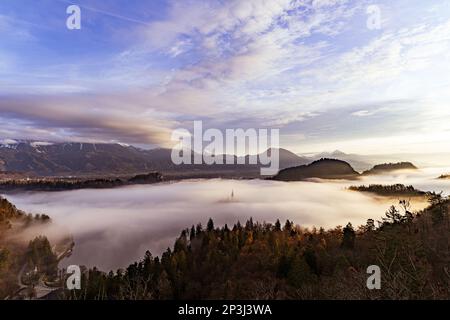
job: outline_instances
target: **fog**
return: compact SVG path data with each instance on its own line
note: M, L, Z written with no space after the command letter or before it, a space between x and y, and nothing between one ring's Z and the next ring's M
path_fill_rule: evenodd
M365 178L360 181L282 182L255 180L197 180L141 186L133 186L111 189L26 193L7 196L18 208L31 213L46 213L52 217L53 223L39 232L48 235L51 240L68 233L73 236L76 244L73 255L63 261L64 265L75 264L98 267L103 270L115 270L141 258L148 249L155 255L159 255L168 247L173 245L174 240L182 230L200 222L204 225L211 216L218 227L226 223L231 226L238 221L244 222L251 217L256 221L274 222L278 218L283 222L287 219L293 220L296 224L307 227L313 226L330 228L350 222L355 226L365 224L368 218L379 220L390 205L397 204L397 199L388 199L346 190L349 185L376 183L390 184L395 183L413 184L418 189L450 192L450 181L433 179L443 172L426 169L415 173L405 172L392 176L381 176ZM425 207L426 203L415 202L412 209L419 210Z

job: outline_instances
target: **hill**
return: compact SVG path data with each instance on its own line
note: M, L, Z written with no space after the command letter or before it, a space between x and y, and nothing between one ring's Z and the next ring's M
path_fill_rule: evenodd
M189 300L206 299L243 299L255 300L278 299L310 300L321 299L379 299L383 300L450 299L448 271L449 256L448 251L449 232L448 225L448 200L436 197L429 208L419 213L411 213L407 207L400 209L393 206L387 211L384 218L376 224L374 220L368 219L367 224L356 229L349 223L345 228L339 227L328 230L303 228L288 220L283 227L278 220L275 224L253 222L252 218L243 225L238 223L231 227L216 228L210 218L205 229L200 224L184 230L171 248L158 257L153 257L148 250L143 259L116 273L104 273L95 268L86 271L83 280L83 299L128 300L154 299L158 300L173 299ZM380 267L382 276L380 290L368 290L366 283L368 277L367 267L375 264ZM70 292L66 292L66 298L79 299Z
M61 290L55 298L97 300L236 299L264 300L271 299L449 299L448 256L449 230L449 200L438 194L430 198L430 207L420 212L411 212L406 202L399 201L400 209L394 206L390 207L380 222L369 219L365 225L355 228L349 223L343 228L339 226L329 230L302 227L287 220L283 227L278 219L274 224L254 222L251 218L243 225L238 222L232 227L225 226L217 228L211 218L204 229L201 224L181 231L172 248L167 249L160 257L154 257L148 250L142 259L116 272L102 272L96 268L88 269L82 267L82 296L76 291ZM0 233L0 298L36 297L51 281L53 290L65 286L65 278L58 281L57 272L58 255L45 237L39 237L29 243L28 247L9 249L2 240L4 233ZM381 267L382 277L381 290L368 290L366 286L367 276L367 267L374 264ZM24 219L26 216L5 200L0 198L0 220ZM25 276L20 270L31 272L39 270L36 279ZM73 244L65 247L65 252L71 252ZM33 223L42 223L42 216L37 221Z
M332 159L321 159L316 161L315 161L308 165L304 165L285 169L280 171L273 179L283 181L301 181L310 178L333 179L356 179L360 174L354 170L351 165L344 161Z
M73 242L69 237L58 242L51 244L45 236L39 236L33 239L26 231L30 228L36 228L51 223L50 217L44 214L31 215L19 210L5 198L0 197L0 299L11 298L17 297L22 299L31 295L38 296L47 292L47 285L42 285L43 283L47 284L58 279L58 255L61 259L73 248ZM27 240L31 240L28 244Z
M375 175L387 173L400 170L417 170L418 168L410 162L400 162L396 163L388 163L376 165L371 169L363 172L363 175Z
M281 148L279 150L278 148L279 154L279 165L280 169L284 169L298 166L305 165L311 162L309 158L299 156L292 152L288 150ZM267 153L268 156L271 156L272 150L273 149L269 149L267 152L260 155L264 155Z

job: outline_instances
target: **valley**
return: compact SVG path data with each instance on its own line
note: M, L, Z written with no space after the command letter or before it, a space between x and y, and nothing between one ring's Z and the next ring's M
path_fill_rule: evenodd
M237 233L241 224L255 223L256 232L261 232L263 226L277 237L279 221L295 221L289 228L289 234L316 234L318 228L332 234L343 230L341 226L364 226L370 221L381 226L385 218L383 213L402 208L416 216L429 207L429 199L449 196L450 186L447 179L435 179L439 172L448 172L446 168L419 168L409 162L389 163L370 165L365 163L364 170L356 171L350 163L337 157L351 161L345 153L333 152L335 158L320 158L299 156L285 149L279 149L281 171L273 177L263 178L259 175L260 165L239 164L227 165L209 165L175 166L170 164L170 152L164 149L145 150L123 145L65 144L35 144L31 142L21 142L15 145L0 148L3 170L0 175L0 194L31 217L49 222L31 225L4 242L1 252L7 283L0 284L12 298L69 298L62 288L63 278L58 278L54 273L70 265L79 265L92 276L107 282L103 272L125 268L146 254L145 259L156 265L160 262L148 256L149 251L157 256L177 256L181 240L190 235L193 247L202 233L201 223L213 220L220 234L230 232L229 225ZM171 275L171 270L167 270L160 280L169 282L156 285L171 286L173 290L179 290ZM296 296L291 286L299 285L297 280L285 274L290 285L281 291L292 297ZM254 297L254 294L236 292L234 297ZM210 230L207 237L217 237L216 231ZM35 258L30 262L28 255L35 251ZM15 263L11 263L11 249L14 254ZM175 242L174 251L166 252ZM282 263L281 256L273 260ZM179 297L172 292L167 297ZM296 261L290 268L297 268ZM117 298L112 291L110 298ZM67 160L74 158L76 153L77 161ZM192 293L188 289L186 298Z

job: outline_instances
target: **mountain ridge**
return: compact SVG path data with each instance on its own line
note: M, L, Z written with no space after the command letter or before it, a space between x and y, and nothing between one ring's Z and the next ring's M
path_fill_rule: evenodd
M205 163L199 164L189 164L175 165L171 159L172 149L158 148L147 150L124 144L116 143L53 142L43 142L28 140L20 140L6 139L0 141L0 172L12 172L16 173L41 176L92 175L143 173L151 171L160 171L166 173L179 173L190 172L197 173L201 172L218 176L223 174L250 177L258 175L263 164L259 161L255 164L249 164L250 156L256 156L259 160L262 154L271 155L271 149L257 155L249 155L241 157L232 156L235 164L222 165L218 164L209 165ZM282 169L293 166L301 165L311 162L306 158L298 156L286 149L279 149L280 168ZM227 155L219 155L216 157L224 157ZM246 164L237 164L242 161Z
M182 178L195 177L200 178L227 177L254 178L260 176L260 168L266 166L260 160L262 156L271 156L274 149L270 148L261 154L241 156L232 155L235 164L226 164L225 160L226 154L217 155L218 159L223 156L224 164L187 164L175 165L171 158L172 150L166 148L144 149L121 143L57 142L5 139L0 141L0 177L8 175L19 176L98 176L128 174L143 174L155 171L161 172L164 176ZM317 163L324 160L339 161L334 163L337 167L329 166L330 172L317 172L318 177L329 178L345 176L358 176L361 171L353 166L355 162L372 169L363 171L362 175L380 174L399 169L417 169L411 162L390 163L378 165L371 167L366 163L359 162L358 155L347 154L338 150L331 153L324 153L309 157L298 155L286 149L279 148L279 165L281 176L286 175L285 170L310 165L314 168ZM256 164L250 164L250 160L258 160ZM343 171L333 171L339 166ZM318 155L325 156L317 160ZM334 155L328 158L324 155ZM192 151L192 157L196 154Z

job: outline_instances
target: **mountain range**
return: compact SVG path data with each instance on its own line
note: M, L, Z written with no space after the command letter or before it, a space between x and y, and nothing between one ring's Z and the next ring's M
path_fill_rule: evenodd
M260 168L264 166L259 162L255 164L249 164L251 155L243 157L231 156L234 160L234 164L189 164L175 165L171 158L172 150L163 148L147 150L124 144L114 143L62 143L42 142L26 140L0 140L0 176L102 176L126 174L137 174L157 171L170 178L177 177L205 177L228 177L251 178L260 177ZM379 165L367 170L373 166L364 160L363 156L345 154L341 151L337 151L309 156L298 155L285 149L278 149L280 174L275 179L284 180L296 180L310 177L325 178L337 178L358 176L361 171L365 170L363 174L377 174L383 171L402 169L414 169L415 166L407 162ZM270 156L275 149L268 149L265 153ZM217 156L225 159L226 155ZM257 159L263 154L258 154Z
M140 173L152 171L158 171L170 175L216 175L252 177L260 174L261 164L248 164L250 156L242 157L233 156L235 164L217 165L196 164L190 165L175 165L171 158L171 149L156 149L146 150L123 144L67 143L56 143L21 140L7 140L0 143L0 172L20 173L29 175L46 176L62 176L119 174ZM310 159L299 156L285 149L279 149L280 169L302 165L309 163ZM246 164L237 164L240 159ZM270 155L272 150L265 151Z
M333 159L338 159L347 162L357 171L361 172L367 170L373 166L377 161L367 156L355 154L348 154L343 152L339 150L336 150L332 152L324 152L317 154L311 156L310 158L315 161L315 160L326 159L324 158Z

